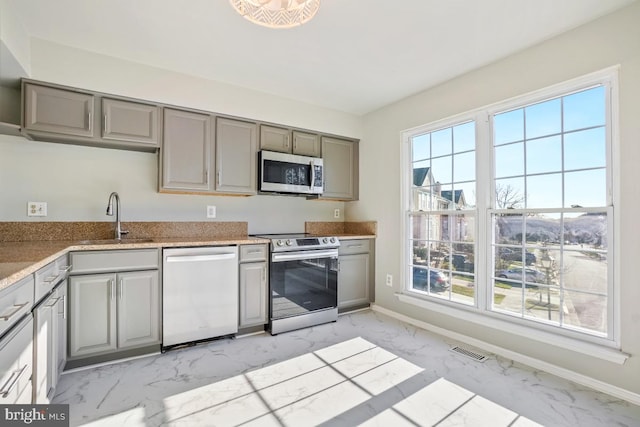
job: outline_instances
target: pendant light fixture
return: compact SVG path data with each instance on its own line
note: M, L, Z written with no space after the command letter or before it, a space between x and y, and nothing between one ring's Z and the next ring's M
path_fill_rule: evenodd
M231 4L240 15L252 22L270 28L289 28L301 25L311 20L318 10L320 5L320 0L230 0Z

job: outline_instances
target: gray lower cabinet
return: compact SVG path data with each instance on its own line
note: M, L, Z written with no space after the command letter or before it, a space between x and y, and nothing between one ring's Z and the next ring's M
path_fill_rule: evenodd
M103 119L102 134L102 138L106 140L139 142L151 146L159 147L159 121L158 123L159 110L158 106L129 101L107 98L102 98L102 115Z
M13 404L32 404L33 342L33 317L30 312L11 328L0 340L0 404L4 405Z
M211 119L209 115L187 111L164 108L164 123L163 142L161 150L161 167L160 190L181 191L210 192L214 190L211 180L212 170L214 163L213 137L211 131Z
M32 84L24 84L24 99L23 128L29 131L41 131L73 136L88 137L93 137L94 94Z
M240 248L239 281L239 301L240 305L239 310L239 328L243 328L267 324L268 320L268 271L267 257L268 251L266 245L247 245Z
M134 249L130 250L81 251L70 253L70 262L73 267L69 279L69 302L68 309L69 325L68 347L69 365L73 367L96 361L115 359L133 351L141 354L160 350L161 311L160 286L158 271L160 257L158 249Z
M330 137L322 137L322 155L324 166L324 190L321 198L325 199L344 200L357 200L358 196L358 143L355 141L343 140Z
M70 277L70 302L69 357L86 356L141 346L160 343L159 302L160 291L157 270L147 271L75 276Z
M371 241L366 239L356 239L352 240L341 240L339 251L338 294L338 309L355 308L368 305L372 301L371 282L371 278L373 275L373 252Z
M246 195L257 195L257 124L248 122L218 117L216 121L216 192Z

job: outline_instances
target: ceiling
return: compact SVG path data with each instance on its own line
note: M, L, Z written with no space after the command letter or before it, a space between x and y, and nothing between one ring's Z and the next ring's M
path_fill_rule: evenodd
M284 30L274 30L252 24L238 15L226 0L18 0L9 2L12 12L20 16L28 35L57 43L212 80L240 86L345 112L361 115L511 54L620 8L636 0L323 0L319 12L312 21L300 27Z

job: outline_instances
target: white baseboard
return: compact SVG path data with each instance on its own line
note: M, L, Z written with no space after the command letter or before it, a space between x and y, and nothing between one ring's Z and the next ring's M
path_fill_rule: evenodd
M388 316L412 325L467 344L478 348L524 364L529 366L588 387L593 389L624 400L636 405L640 405L640 394L624 389L553 364L485 342L481 340L436 326L407 316L385 308L372 304L371 309L375 311Z

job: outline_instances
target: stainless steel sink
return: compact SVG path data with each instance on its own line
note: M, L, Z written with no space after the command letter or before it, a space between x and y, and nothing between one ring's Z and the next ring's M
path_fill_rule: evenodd
M122 240L114 239L104 239L84 240L78 241L78 244L83 245L98 245L121 244L128 244L145 243L149 243L154 241L151 239L143 239L129 238L127 239L120 239Z

